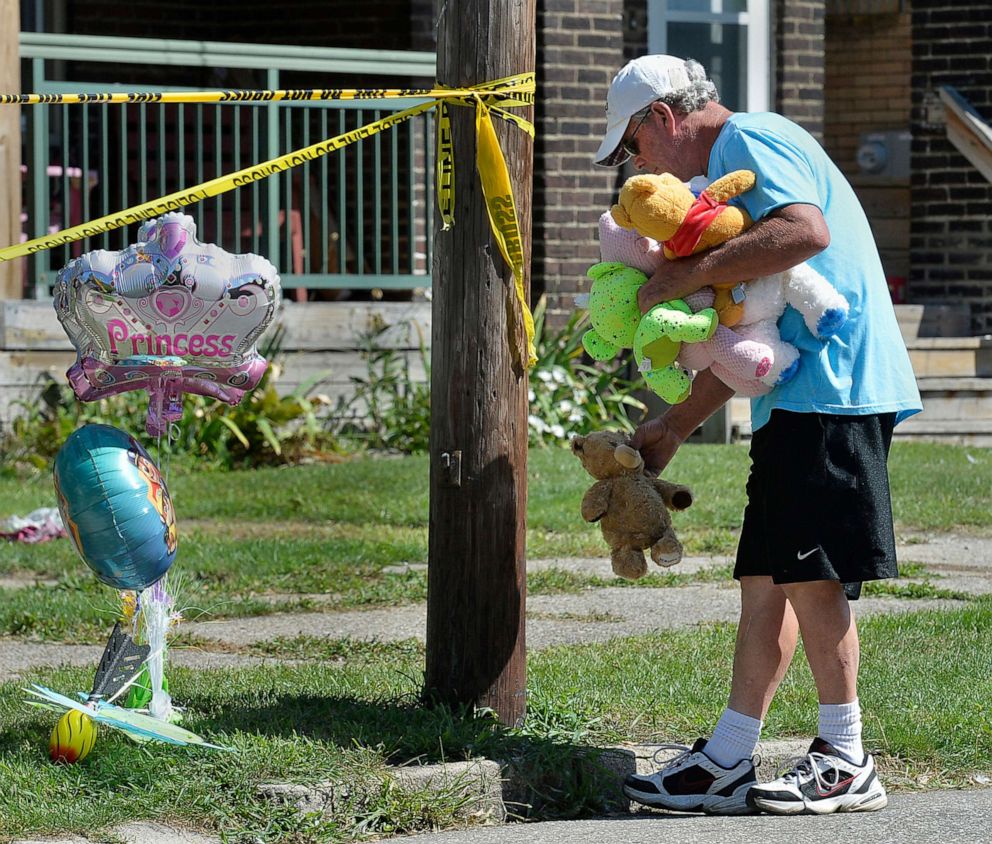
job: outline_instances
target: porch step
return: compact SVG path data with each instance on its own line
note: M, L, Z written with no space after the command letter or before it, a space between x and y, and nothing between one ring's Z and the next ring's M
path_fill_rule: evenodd
M894 306L899 326L906 342L921 337L964 337L971 334L970 309L967 304L908 304Z
M896 439L929 439L974 445L992 445L992 377L918 377L918 384L924 408L923 412L915 415L898 426L895 433ZM747 439L751 436L749 399L735 397L730 404L731 428L734 439Z
M928 412L932 411L940 416L935 418L967 418L971 417L992 418L992 377L985 378L979 377L948 378L940 377L918 377L917 382L923 400Z
M924 413L907 420L895 428L895 439L901 441L928 441L982 447L992 447L992 419L928 420Z
M978 419L973 418L953 419L928 419L925 412L908 419L897 426L894 433L894 440L904 442L925 441L982 447L992 447L992 418ZM732 442L748 442L751 437L749 410L746 406L743 410L732 406L730 411L732 415Z
M975 337L966 336L970 330L970 312L967 305L896 305L895 310L900 329L907 346L925 410L897 426L895 436L901 440L927 440L974 445L992 446L992 336ZM750 439L750 402L747 398L736 397L731 400L728 411L732 440Z
M939 378L949 377L968 378L992 376L992 336L987 335L982 337L921 337L909 339L907 345L914 371L918 378L934 377Z
M895 438L899 440L930 440L948 443L982 446L992 445L992 378L972 377L953 378L935 377L917 377L924 409L922 413L915 415L898 426L895 431Z

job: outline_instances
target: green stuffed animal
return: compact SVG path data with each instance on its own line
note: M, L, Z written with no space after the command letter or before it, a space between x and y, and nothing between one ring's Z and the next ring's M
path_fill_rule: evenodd
M682 342L701 342L711 338L720 320L715 310L708 308L694 314L683 300L675 300L657 305L642 317L637 301L637 291L648 279L644 273L620 263L604 262L592 266L586 274L594 281L588 297L588 308L592 325L582 338L584 349L597 361L611 360L623 349L632 348L640 371L650 389L670 404L676 404L688 397L691 383L687 372L675 364Z

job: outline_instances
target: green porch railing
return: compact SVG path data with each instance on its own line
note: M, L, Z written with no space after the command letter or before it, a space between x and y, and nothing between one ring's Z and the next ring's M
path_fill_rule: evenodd
M23 238L33 238L162 196L361 126L424 100L399 100L205 104L118 104L44 105L22 107L25 129L22 173L25 199ZM278 266L287 295L335 298L341 289L412 289L429 287L433 196L433 120L430 112L340 151L185 209L197 220L198 236L232 251L261 253ZM22 89L34 92L172 91L232 88L431 87L436 69L433 53L21 33ZM31 256L25 263L25 295L47 298L59 268L75 256L92 249L120 249L136 239L136 225Z

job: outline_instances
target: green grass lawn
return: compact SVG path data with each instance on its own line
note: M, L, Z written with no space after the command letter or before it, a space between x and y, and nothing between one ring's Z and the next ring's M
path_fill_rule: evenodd
M179 520L180 544L174 572L180 580L182 602L194 616L233 617L296 609L382 606L424 599L427 577L421 570L397 575L382 572L385 565L427 561L428 463L424 456L228 473L174 467L170 480ZM63 641L103 641L113 610L114 593L96 582L66 541L33 546L8 544L0 558L0 576L55 581L19 589L0 589L0 634ZM933 444L895 444L891 461L895 516L900 530L988 529L992 524L992 451ZM566 449L532 450L529 463L528 555L532 557L603 556L601 578L543 573L530 576L529 587L533 593L579 589L614 582L599 529L578 517L579 501L591 481ZM674 519L689 554L732 554L744 504L744 484L748 467L747 449L739 446L693 446L682 449L665 476L691 485L696 504ZM0 517L55 503L50 477L42 475L27 479L0 478ZM693 579L674 571L638 581L639 586L677 585ZM918 588L895 593L921 597L934 593ZM322 594L319 605L307 596Z
M367 644L322 641L279 643L267 650L278 655L286 648L311 662L230 670L171 671L174 688L181 688L188 726L234 749L229 753L138 746L104 729L90 758L74 767L51 766L44 756L53 714L24 707L19 683L0 684L0 837L70 830L85 832L140 818L185 822L207 830L222 830L234 840L284 842L351 840L369 833L395 833L451 825L460 801L448 793L402 794L390 788L386 765L472 758L517 759L529 788L534 817L569 817L603 810L605 781L579 748L622 741L690 741L713 725L726 701L734 632L729 624L616 641L602 645L562 646L530 655L528 717L523 729L509 731L483 716L455 718L450 711L418 706L424 656L417 643ZM974 784L973 776L989 773L992 750L992 600L982 598L958 610L872 618L864 622L861 699L866 712L865 737L891 790ZM764 738L807 737L815 727L816 695L806 663L799 654L769 714ZM308 783L333 780L351 786L351 799L341 799L321 823L257 798L257 785L275 781ZM26 677L69 690L87 685L90 671L49 670Z
M423 668L422 646L310 639L272 640L241 649L248 655L295 659L295 663L228 670L170 670L190 727L234 748L229 754L141 746L103 730L91 759L70 768L49 765L45 753L53 715L23 706L22 684L33 679L64 691L89 687L93 669L40 670L16 683L0 684L0 837L62 831L85 832L138 818L181 821L243 841L335 841L452 825L460 801L453 793L404 794L389 785L386 764L479 757L518 759L529 781L535 817L569 817L603 810L602 779L579 746L629 740L690 740L709 729L726 702L734 632L728 624L600 644L555 648L530 655L528 720L521 730L506 730L484 716L464 717L418 705ZM427 560L427 459L401 458L232 473L173 469L171 484L180 521L180 549L175 568L183 603L218 616L265 614L276 609L381 606L422 599L427 589L424 573L385 574L387 564ZM889 786L964 785L992 759L992 599L976 599L956 610L874 618L864 622L862 687L867 745L877 752ZM0 558L0 577L36 578L53 583L0 591L0 633L33 639L103 642L115 615L113 591L98 584L65 540L36 546L6 545ZM983 449L896 444L891 467L897 529L987 531L992 527L992 453ZM529 576L530 591L569 591L612 582L599 529L581 522L577 506L590 481L566 450L536 450L530 454L529 557L591 555L605 558L601 578L543 571ZM693 486L697 503L675 522L690 553L732 553L743 504L748 452L739 446L695 446L683 449L665 475ZM765 737L808 736L814 727L816 691L800 654L769 714ZM320 822L255 797L258 784L275 781L361 783ZM49 477L0 481L0 517L53 504ZM910 598L940 594L939 581L928 585L892 584L888 591ZM656 587L678 585L694 578L676 571L651 575L638 584ZM728 568L718 568L694 579L730 578ZM918 564L908 574L926 575Z

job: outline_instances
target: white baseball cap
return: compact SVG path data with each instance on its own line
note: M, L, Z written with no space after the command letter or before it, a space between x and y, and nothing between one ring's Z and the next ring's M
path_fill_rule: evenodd
M640 57L629 62L616 74L610 86L607 97L607 131L594 160L600 166L617 166L625 162L629 156L620 145L630 119L636 113L666 95L689 86L691 82L684 59L660 54Z

